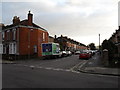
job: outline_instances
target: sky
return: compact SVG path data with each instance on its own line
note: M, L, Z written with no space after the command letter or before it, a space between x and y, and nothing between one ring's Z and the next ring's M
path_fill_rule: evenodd
M119 0L2 0L0 4L0 10L2 13L2 21L0 18L0 21L6 25L12 24L12 20L14 16L16 16L20 17L20 21L21 20L27 19L27 15L29 10L33 13L33 19L34 23L46 29L49 33L49 35L54 37L54 35L57 35L57 37L62 36L60 35L66 36L77 41L86 45L87 45L94 42L97 47L99 44L99 33L100 35L100 42L101 44L103 40L108 39L110 38L112 34L113 34L120 24L118 22L118 4Z

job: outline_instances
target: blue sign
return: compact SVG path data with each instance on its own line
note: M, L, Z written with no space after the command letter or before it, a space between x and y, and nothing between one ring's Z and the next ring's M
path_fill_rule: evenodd
M52 44L42 44L42 52L52 52Z

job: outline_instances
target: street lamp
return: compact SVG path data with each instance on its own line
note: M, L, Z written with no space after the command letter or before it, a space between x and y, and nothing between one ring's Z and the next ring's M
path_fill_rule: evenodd
M99 35L99 51L100 49L100 33Z

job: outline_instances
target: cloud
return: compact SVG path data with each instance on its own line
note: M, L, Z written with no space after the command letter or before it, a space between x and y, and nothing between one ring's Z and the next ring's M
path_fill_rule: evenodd
M36 0L33 3L32 1L34 0L25 1L27 2L22 2L22 0L19 2L18 2L15 0L17 2L4 2L2 6L3 8L3 13L4 17L3 18L3 22L7 24L10 24L13 16L15 15L20 16L20 19L25 19L29 10L31 10L34 15L34 22L39 25L48 30L48 31L53 37L55 34L59 36L62 35L60 34L75 38L75 39L85 42L83 41L91 42L91 40L93 40L97 42L97 40L94 40L96 35L100 34L99 33L103 36L102 39L105 39L110 37L113 32L114 32L118 25L118 15L117 8L118 10L117 4L118 6L118 0L89 0L91 1L85 0L38 0L40 1ZM87 40L85 40L86 38L83 39L83 37L90 37L91 39L87 38ZM105 34L106 32L107 34L107 35ZM8 0L4 0L6 1Z

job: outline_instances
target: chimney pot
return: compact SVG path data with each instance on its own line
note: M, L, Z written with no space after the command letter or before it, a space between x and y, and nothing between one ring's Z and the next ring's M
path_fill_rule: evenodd
M28 25L30 25L31 26L33 22L33 14L29 13L31 12L29 10L28 17Z

